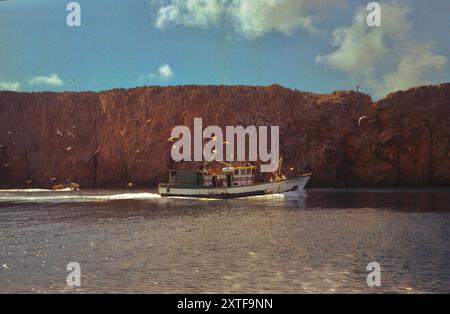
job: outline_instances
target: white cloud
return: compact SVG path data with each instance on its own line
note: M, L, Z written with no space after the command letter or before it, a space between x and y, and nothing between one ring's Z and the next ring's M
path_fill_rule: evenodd
M170 79L173 75L173 73L171 67L167 64L163 64L158 68L158 72L160 76L160 78L166 80Z
M19 91L21 84L21 83L16 81L14 82L1 81L0 84L0 91Z
M175 24L187 26L195 26L206 27L216 25L222 21L230 23L235 29L239 33L248 38L254 38L262 36L271 31L277 31L286 34L291 34L295 29L302 28L311 31L315 31L314 21L315 17L315 9L329 5L343 4L346 0L240 0L172 0L166 5L160 6L156 19L155 26L162 29L168 25Z
M339 27L334 30L332 43L337 49L329 54L316 56L316 62L328 64L334 68L347 73L360 83L365 83L373 90L376 97L381 97L390 92L400 89L404 89L428 83L426 73L431 69L441 69L446 62L446 57L434 55L430 44L419 43L412 40L411 32L412 26L408 19L408 15L411 9L402 3L396 2L382 3L381 27L369 27L366 22L368 11L363 7L358 8L353 19L352 25L348 27ZM389 72L394 67L395 71ZM384 72L384 76L379 74Z
M410 51L401 57L398 66L395 71L385 74L383 78L379 83L375 82L371 82L371 84L375 89L375 94L382 96L394 91L407 89L411 87L428 84L428 74L432 73L435 70L441 70L447 64L447 59L443 56L436 55L431 52L431 44L417 44L410 49Z
M28 81L29 86L30 85L46 85L56 87L63 86L64 82L59 78L58 74L51 74L47 76L38 76L34 77Z
M404 6L395 4L383 4L382 9L382 26L378 28L372 28L368 27L366 20L368 12L362 7L358 8L350 27L338 27L333 32L333 46L338 47L335 51L327 55L320 55L316 57L316 61L329 64L337 69L350 73L362 72L367 73L372 71L379 61L389 54L390 50L387 42L390 40L398 40L402 38L411 26L407 19L408 8Z
M167 81L171 79L173 77L174 73L171 68L167 63L162 63L155 72L150 72L149 74L145 75L140 75L139 79L139 82L144 83L148 81L153 81L157 80L162 81Z
M177 24L181 24L189 26L208 26L217 23L224 12L225 6L224 1L218 0L173 0L171 4L160 7L158 13L157 19L155 24L158 28L162 28L171 23Z

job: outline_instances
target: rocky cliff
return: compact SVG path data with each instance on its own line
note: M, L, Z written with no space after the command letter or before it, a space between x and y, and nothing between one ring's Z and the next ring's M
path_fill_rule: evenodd
M172 143L168 142L172 128L178 125L192 126L194 117L202 117L204 125L218 125L225 129L225 125L280 125L280 152L284 158L284 172L291 176L313 171L312 186L450 186L450 83L436 86L427 86L390 94L386 98L374 103L368 95L349 91L342 91L321 95L296 91L276 85L267 87L229 86L204 86L148 87L132 89L118 89L96 93L91 92L71 93L30 93L0 92L0 185L4 187L38 186L47 187L60 183L77 182L83 187L122 187L131 182L136 186L151 186L166 179L166 169L177 167L170 157Z

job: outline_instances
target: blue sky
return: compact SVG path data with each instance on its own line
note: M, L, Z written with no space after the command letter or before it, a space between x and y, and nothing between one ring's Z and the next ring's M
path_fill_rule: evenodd
M357 85L376 98L398 89L450 81L450 17L450 0L381 1L382 25L378 28L370 28L360 20L368 14L364 7L371 1L341 0L163 0L78 0L81 7L81 27L69 27L66 23L68 0L9 0L0 2L0 89L24 91L84 91L148 85L174 85L187 84L218 85L222 84L269 85L275 83L300 90L325 93L340 89L353 89Z

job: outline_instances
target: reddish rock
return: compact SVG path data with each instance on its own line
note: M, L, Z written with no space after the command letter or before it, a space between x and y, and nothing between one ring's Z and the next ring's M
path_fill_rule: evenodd
M351 184L358 185L405 186L450 186L450 84L443 84L438 86L425 86L391 94L374 104L368 112L369 119L362 123L360 134L355 134L347 138L346 149L352 168L349 175L354 177Z
M281 154L284 158L284 172L290 176L313 171L312 186L450 186L450 83L437 86L426 86L392 94L374 104L368 95L349 91L341 91L326 95L299 92L276 85L267 87L231 86L203 86L149 87L130 89L117 89L103 92L61 93L30 93L0 92L0 185L7 187L21 187L31 180L33 186L51 187L56 184L80 183L81 187L126 187L130 181L137 186L152 186L161 181L165 181L167 168L197 166L190 164L174 164L170 155L172 143L168 142L172 128L178 125L193 126L194 117L203 117L203 125L220 125L224 130L226 125L280 125Z

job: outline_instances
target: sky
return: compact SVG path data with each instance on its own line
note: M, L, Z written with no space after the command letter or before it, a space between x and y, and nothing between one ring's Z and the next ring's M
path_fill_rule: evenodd
M360 91L368 93L375 99L383 97L390 92L422 85L450 82L450 0L393 0L381 1L381 26L369 27L367 20L369 1L352 0L78 0L81 26L70 27L67 22L69 0L0 0L0 90L29 91L94 91L150 85L264 85L278 84L294 89L319 93L353 89L360 84Z

